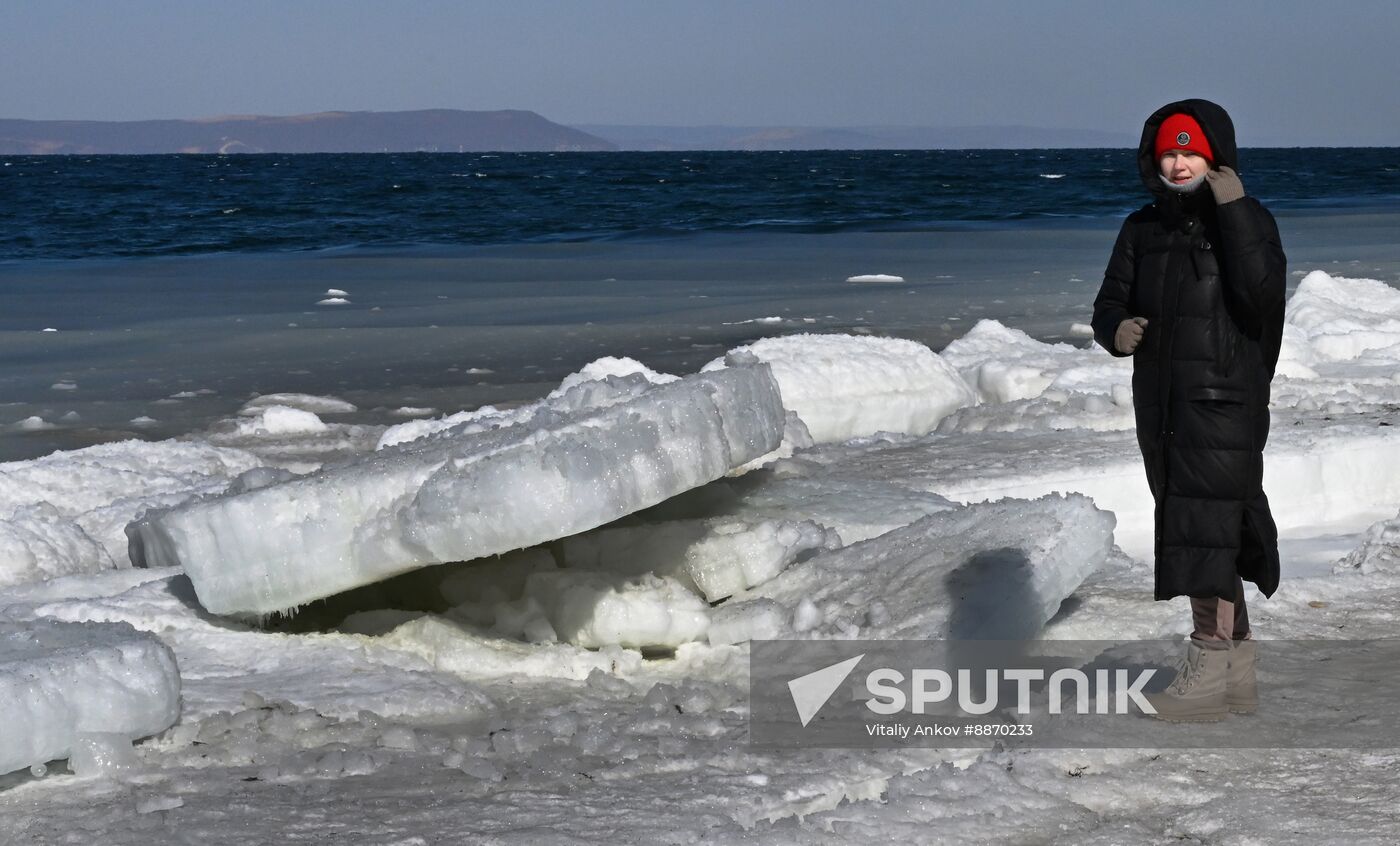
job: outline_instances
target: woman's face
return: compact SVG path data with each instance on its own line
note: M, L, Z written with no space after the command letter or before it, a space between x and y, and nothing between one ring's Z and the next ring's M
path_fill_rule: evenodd
M1161 174L1174 183L1181 184L1189 181L1208 171L1209 161L1197 153L1179 149L1172 149L1164 152L1158 161Z

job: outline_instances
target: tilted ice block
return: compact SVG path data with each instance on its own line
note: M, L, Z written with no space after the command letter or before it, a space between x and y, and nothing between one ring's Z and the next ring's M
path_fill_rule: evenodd
M138 527L151 566L184 566L204 607L215 613L268 614L430 564L474 559L532 545L593 528L707 482L778 446L785 414L776 384L767 365L734 361L735 366L645 388L604 408L545 404L526 420L484 431L458 432L456 428L380 450L362 460L249 492L192 503L159 516Z
M809 558L753 590L732 598L725 617L742 621L749 603L764 602L763 611L770 615L773 601L789 614L789 629L782 637L841 637L963 639L1017 639L1034 637L1069 595L1105 561L1113 545L1114 515L1099 509L1087 496L1050 494L1034 500L1005 499L937 513L872 539Z
M20 624L0 622L0 774L69 756L81 734L118 735L131 741L157 733L173 725L180 713L180 678L172 651L154 635L139 631L125 623L74 623L39 621Z

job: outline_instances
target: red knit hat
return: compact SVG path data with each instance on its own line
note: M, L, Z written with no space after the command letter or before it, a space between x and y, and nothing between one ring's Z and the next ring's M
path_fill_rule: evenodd
M1156 136L1154 157L1160 158L1164 152L1170 149L1182 149L1197 153L1210 161L1214 161L1214 155L1198 122L1188 114L1178 113L1169 116L1161 123Z

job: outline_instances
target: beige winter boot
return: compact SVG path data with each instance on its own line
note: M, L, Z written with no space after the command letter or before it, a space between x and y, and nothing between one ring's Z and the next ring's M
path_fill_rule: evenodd
M1252 713L1257 709L1258 699L1255 669L1256 643L1253 639L1233 640L1233 647L1230 651L1226 683L1228 711L1238 713Z
M1215 641L1203 642L1189 638L1185 657L1178 664L1178 674L1167 688L1159 693L1148 693L1143 696L1156 711L1152 716L1173 722L1190 721L1218 721L1227 715L1227 674L1232 648L1229 641Z

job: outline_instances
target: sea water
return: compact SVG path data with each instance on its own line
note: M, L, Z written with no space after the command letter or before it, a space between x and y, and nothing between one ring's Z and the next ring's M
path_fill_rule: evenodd
M662 372L689 373L724 350L766 335L836 331L906 337L939 349L983 318L994 318L1046 341L1087 342L1070 327L1086 322L1121 216L1147 199L1127 151L1034 151L298 156L13 157L0 163L0 461L124 438L163 438L195 431L234 413L255 393L335 394L361 409L341 422L393 423L403 406L450 411L536 399L588 361L607 355L633 357ZM1278 215L1291 268L1400 281L1395 246L1400 200L1395 150L1316 152L1310 171L1288 172L1295 151L1248 151L1248 184ZM873 273L896 278L878 283L846 280Z

